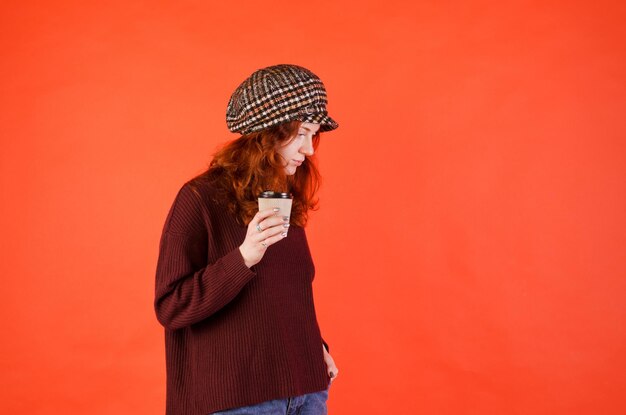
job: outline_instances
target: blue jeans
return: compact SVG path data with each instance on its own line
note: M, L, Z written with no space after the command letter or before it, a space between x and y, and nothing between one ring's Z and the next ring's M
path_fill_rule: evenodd
M282 399L266 401L255 405L231 409L212 413L211 415L327 415L327 408L326 404L329 388L323 391Z

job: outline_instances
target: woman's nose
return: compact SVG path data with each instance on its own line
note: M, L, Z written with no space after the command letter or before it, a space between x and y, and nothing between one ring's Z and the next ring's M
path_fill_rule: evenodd
M314 150L313 146L312 137L307 137L304 141L300 149L300 152L308 156L312 156L314 154Z

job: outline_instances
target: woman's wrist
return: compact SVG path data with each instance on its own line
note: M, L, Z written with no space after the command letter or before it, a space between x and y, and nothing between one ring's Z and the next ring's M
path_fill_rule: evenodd
M246 258L246 256L242 248L242 246L239 246L239 250L242 257L246 266L249 268L256 264Z

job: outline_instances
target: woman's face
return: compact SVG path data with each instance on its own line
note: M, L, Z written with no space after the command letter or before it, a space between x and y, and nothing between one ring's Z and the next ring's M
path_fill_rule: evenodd
M314 154L313 141L313 137L320 128L320 124L308 123L302 123L294 138L286 141L284 145L278 147L277 152L282 156L285 169L287 175L291 175L295 174L297 167L301 165L304 161L306 156L311 156Z

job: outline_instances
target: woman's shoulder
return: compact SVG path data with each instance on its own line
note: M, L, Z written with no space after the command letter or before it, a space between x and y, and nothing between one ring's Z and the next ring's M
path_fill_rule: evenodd
M219 206L222 206L225 202L225 193L216 180L209 177L205 174L194 177L182 185L179 191L179 196L183 197L187 199L194 198L198 204L199 203L209 209Z
M197 176L187 181L180 187L180 193L194 194L195 196L200 198L204 195L210 194L214 192L215 188L215 184L211 182L206 178L202 176Z
M215 212L219 212L218 203L215 196L216 190L214 186L205 181L194 178L183 183L179 188L175 196L166 221L165 228L169 233L191 233L190 229L201 229L204 225L208 226L208 222Z

